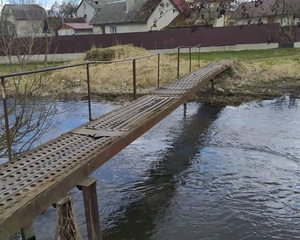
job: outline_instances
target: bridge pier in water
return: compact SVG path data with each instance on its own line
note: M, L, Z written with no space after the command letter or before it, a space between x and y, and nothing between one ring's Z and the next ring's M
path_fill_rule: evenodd
M33 240L37 239L35 237L33 226L31 222L28 226L24 226L20 231L22 240Z
M88 237L89 240L101 240L102 238L99 214L98 203L97 199L96 182L97 180L92 178L88 178L83 181L77 185L77 188L82 191L83 195L86 220L87 227Z

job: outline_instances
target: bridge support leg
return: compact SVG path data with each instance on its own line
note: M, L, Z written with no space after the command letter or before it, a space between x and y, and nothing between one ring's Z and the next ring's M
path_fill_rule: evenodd
M184 117L186 117L187 113L187 103L186 102L183 104L184 108Z
M87 224L88 238L90 240L101 240L102 238L100 223L98 204L97 200L96 183L96 179L88 178L84 180L84 181L77 185L77 188L83 192L84 203L86 219Z
M36 239L35 236L32 223L29 225L24 227L20 230L21 234L21 236L22 240L34 240Z
M211 95L214 95L215 88L214 84L215 86L215 79L212 79L210 80L211 84Z

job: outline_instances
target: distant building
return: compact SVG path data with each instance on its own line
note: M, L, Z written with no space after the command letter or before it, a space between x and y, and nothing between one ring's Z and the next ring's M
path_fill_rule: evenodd
M7 4L3 7L1 16L2 22L8 22L14 26L14 31L17 37L22 37L29 36L33 37L40 36L44 35L45 33L49 33L49 29L47 19L47 15L45 9L40 6L36 4Z
M93 32L93 26L87 23L64 23L58 30L58 34L59 36L66 35L77 35L92 34Z
M169 25L183 10L185 6L181 0L125 0L119 1L108 2L94 17L89 24L93 25L94 33L99 34L109 34L135 32L142 32L160 30Z
M98 12L105 6L106 2L106 0L82 0L78 6L77 11L77 17L84 18L88 24L95 15Z

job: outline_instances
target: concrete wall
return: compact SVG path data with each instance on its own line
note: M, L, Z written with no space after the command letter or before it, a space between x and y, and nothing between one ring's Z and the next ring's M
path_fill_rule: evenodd
M59 29L58 31L58 35L61 36L70 35L74 35L75 33L74 29Z
M147 24L129 24L131 25L123 24L124 25L120 24L116 25L109 25L105 26L105 33L110 34L114 33L111 30L111 26L114 26L116 30L116 33L124 33L139 32L143 32L148 31L147 26Z
M83 61L85 60L86 53L74 53L72 54L51 54L47 55L47 59L51 62L51 61L55 62L55 61L59 62L68 61L76 59L79 59ZM11 59L7 59L9 58L5 56L0 56L0 64L19 63L19 62L18 58L13 56ZM44 54L38 55L32 55L30 59L30 61L35 62L43 62L45 58L45 56Z

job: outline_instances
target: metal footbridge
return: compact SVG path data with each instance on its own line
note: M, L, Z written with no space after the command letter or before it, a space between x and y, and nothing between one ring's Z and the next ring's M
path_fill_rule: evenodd
M0 239L6 239L20 229L30 224L35 217L62 198L67 195L68 191L84 180L94 171L124 148L167 116L201 88L216 76L231 66L231 61L215 62L188 74L182 78L162 87L151 94L140 98L121 107L59 137L37 148L30 151L19 157L0 166Z

